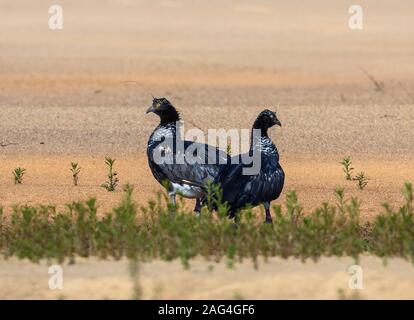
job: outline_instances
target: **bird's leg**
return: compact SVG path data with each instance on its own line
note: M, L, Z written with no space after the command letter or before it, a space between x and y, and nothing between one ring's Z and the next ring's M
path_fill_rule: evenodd
M236 212L234 213L233 211L232 216L233 220L234 218L234 223L232 227L233 227L234 230L238 230L240 225L240 212ZM230 219L230 216L229 217Z
M176 195L174 191L172 191L167 194L169 194L170 202L169 209L170 215L174 215L175 214L176 206Z
M235 225L236 223L237 227L240 223L241 218L240 217L240 212L235 212L236 213L233 213Z
M240 215L239 214L235 214L234 218L234 222L237 224L241 223L240 222Z
M265 209L266 216L265 221L265 223L269 223L269 224L273 223L270 211L270 203L268 202L264 202L263 205Z
M173 206L176 206L176 194L174 192L170 192L169 194L170 202Z
M196 204L194 210L196 217L199 217L201 214L201 201L198 197L196 200Z

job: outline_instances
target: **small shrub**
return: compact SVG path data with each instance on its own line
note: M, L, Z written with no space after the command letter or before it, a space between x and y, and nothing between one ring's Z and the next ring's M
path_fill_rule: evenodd
M343 158L341 162L339 163L341 163L343 167L343 171L345 174L346 180L352 180L352 172L354 169L355 168L351 167L352 163L351 158L350 156Z
M21 184L23 179L23 177L26 171L26 169L20 167L16 167L13 172L14 180L15 184Z
M223 196L222 191L219 185L215 184L212 182L208 182L207 187L205 201L207 205L207 207L210 212L214 210L218 211L218 217L223 218L227 217L229 211L229 207L227 203L223 201Z
M352 179L355 181L357 181L357 185L360 190L362 190L367 186L368 182L369 179L365 176L364 172L361 172Z
M406 206L405 206L407 214L409 214L414 215L414 210L413 205L414 199L414 195L412 183L408 182L406 182L403 189L403 194L406 202Z
M101 185L101 187L106 189L106 190L111 192L115 190L118 184L119 180L117 176L117 172L113 171L113 166L116 160L109 157L106 157L105 159L105 163L108 168L108 173L107 178L108 176L108 181L107 181Z
M71 162L71 171L73 179L74 185L77 186L78 184L79 174L81 169L82 168L77 165L79 164L75 162Z

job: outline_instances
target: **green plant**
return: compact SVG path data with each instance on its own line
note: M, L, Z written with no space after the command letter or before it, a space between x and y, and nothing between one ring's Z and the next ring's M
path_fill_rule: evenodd
M79 164L75 162L71 162L71 171L73 179L74 185L77 186L78 184L79 174L81 169L82 168L77 165Z
M407 214L414 214L413 202L414 200L413 186L412 183L408 182L407 181L404 185L403 191L403 195L405 199L406 203L406 204L403 208Z
M360 190L362 190L367 186L368 182L369 179L365 176L364 172L361 172L352 179L355 181L357 181L357 185Z
M341 162L339 163L341 163L343 167L343 171L345 174L346 180L352 180L352 172L354 169L355 168L351 167L352 163L351 158L350 156L343 158Z
M211 181L207 183L205 201L207 205L207 209L210 211L216 210L218 213L218 217L222 218L226 217L228 212L229 208L227 203L223 201L223 198L222 191L219 185L215 184Z
M108 191L115 191L116 188L118 184L119 180L117 176L117 172L113 171L113 166L116 160L109 157L106 157L105 159L105 163L108 168L108 173L107 178L108 176L108 181L107 181L100 186Z
M13 172L14 180L15 184L21 184L23 179L23 177L26 171L26 169L20 167L16 167Z
M336 190L336 203L323 203L313 211L305 213L294 190L287 193L285 204L273 207L274 217L273 225L263 224L252 210L241 211L240 220L236 228L230 219L216 219L213 214L203 214L197 218L180 203L177 204L176 215L172 219L167 205L163 202L161 194L154 200L139 208L133 200L133 187L125 185L123 198L117 206L105 214L98 214L96 199L74 202L59 210L52 206L14 205L11 215L3 216L0 207L0 254L7 258L14 256L37 262L42 259L56 259L60 262L65 260L74 261L77 256L85 257L96 256L103 259L111 257L118 259L125 257L131 259L130 270L134 285L134 298L142 298L139 276L141 263L154 259L171 260L180 259L184 267L189 267L191 259L202 256L210 263L224 260L229 267L250 258L257 267L260 256L265 260L271 257L310 259L316 260L323 256L350 256L356 259L362 254L371 254L382 258L397 257L409 259L414 263L414 231L413 188L411 183L405 183L403 191L404 203L397 210L384 203L385 212L377 214L368 222L360 222L360 203L356 198L347 199L343 189Z

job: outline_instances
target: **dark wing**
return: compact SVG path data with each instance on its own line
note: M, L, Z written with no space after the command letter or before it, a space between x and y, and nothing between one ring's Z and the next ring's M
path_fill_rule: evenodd
M165 159L171 159L171 161L166 161L162 163L156 163L151 153L149 154L150 166L156 179L161 182L166 179L169 181L176 183L185 183L196 186L203 187L209 182L214 180L219 171L219 161L226 162L228 157L226 153L212 146L195 142L188 141L184 141L183 148L175 146L174 151L170 148L165 148L163 151L163 155Z
M245 207L249 205L255 206L255 205L278 198L283 188L285 175L278 162L273 161L269 163L266 159L262 159L262 167L260 172L256 175L247 175L243 174L243 168L248 167L242 163L238 164L232 164L221 167L220 174L216 179L215 182L219 184L223 193L223 202L227 202L232 210L234 210Z

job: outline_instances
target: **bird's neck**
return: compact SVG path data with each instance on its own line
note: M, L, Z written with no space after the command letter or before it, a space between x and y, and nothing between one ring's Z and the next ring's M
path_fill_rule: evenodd
M182 124L179 119L175 121L161 121L160 123L155 129L150 137L149 141L153 144L157 144L164 141L166 139L172 139L172 141L180 140L181 138L181 126Z
M178 112L174 109L171 109L170 111L164 112L159 115L160 117L160 125L164 125L163 126L170 124L173 124L179 121L180 120L180 116Z
M160 123L155 129L151 135L149 139L147 149L150 150L162 143L168 143L172 142L176 140L176 135L178 131L176 122L169 122L164 124Z
M268 135L268 131L267 128L259 127L253 127L251 137L250 149L252 150L254 149L272 153L276 148L276 147L273 142ZM256 130L261 130L259 131Z
M256 140L260 139L261 140L264 138L269 138L268 135L268 128L266 127L262 127L256 126L254 125L252 129L251 136L251 146L253 146L255 141Z
M268 132L267 134L268 128L268 126L264 124L262 120L261 119L257 119L254 123L252 127L252 133L255 130L260 130L261 136L264 137L268 137Z

